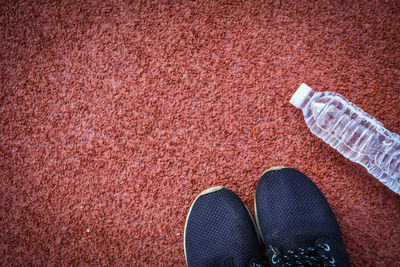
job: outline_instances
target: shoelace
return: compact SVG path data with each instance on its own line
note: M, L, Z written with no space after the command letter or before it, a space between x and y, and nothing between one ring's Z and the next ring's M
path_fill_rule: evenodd
M324 244L322 245L317 245L313 247L305 248L307 249L299 248L294 250L290 250L284 253L279 252L275 247L269 246L273 253L272 258L272 263L283 267L290 266L335 266L335 261L333 257L329 257L318 252L320 250L330 251L330 245Z

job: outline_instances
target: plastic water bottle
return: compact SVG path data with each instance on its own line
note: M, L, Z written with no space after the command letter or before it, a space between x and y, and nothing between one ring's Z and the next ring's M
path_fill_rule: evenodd
M290 103L296 107L302 109L305 120L312 133L321 138L347 158L364 166L371 174L396 193L400 194L400 136L387 130L380 122L347 100L340 94L329 92L314 92L310 87L303 83L291 98Z

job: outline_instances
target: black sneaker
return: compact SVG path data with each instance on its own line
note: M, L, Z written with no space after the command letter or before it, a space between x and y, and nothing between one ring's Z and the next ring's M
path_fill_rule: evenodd
M257 225L267 250L267 257L272 267L273 266L349 266L348 258L337 221L326 199L316 185L305 175L297 170L283 167L275 167L264 173L257 184L255 200L255 212Z
M184 236L184 243L186 262L189 267L196 266L222 266L226 267L235 266L243 267L241 266L263 267L261 244L254 222L246 206L236 194L230 190L223 187L212 187L202 192L194 201L189 211L186 222Z

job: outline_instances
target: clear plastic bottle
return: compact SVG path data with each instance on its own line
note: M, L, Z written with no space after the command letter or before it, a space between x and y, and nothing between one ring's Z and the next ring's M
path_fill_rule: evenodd
M312 133L321 138L347 158L364 166L371 174L396 193L400 194L400 136L387 130L380 122L347 100L340 94L329 92L314 92L310 87L303 83L291 98L290 103L296 107L302 109L305 120Z

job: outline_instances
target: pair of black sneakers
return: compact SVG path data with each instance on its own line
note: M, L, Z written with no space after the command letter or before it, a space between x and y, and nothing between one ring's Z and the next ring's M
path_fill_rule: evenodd
M186 262L189 267L196 266L223 266L227 267L238 266L266 266L265 259L269 262L269 266L349 266L348 258L337 221L327 201L320 190L307 176L295 169L280 167L274 167L265 172L260 179L257 185L254 204L255 208L255 223L245 205L235 193L225 187L212 187L202 192L193 203L188 214L185 227L184 242ZM262 242L265 246L266 254L263 253Z

